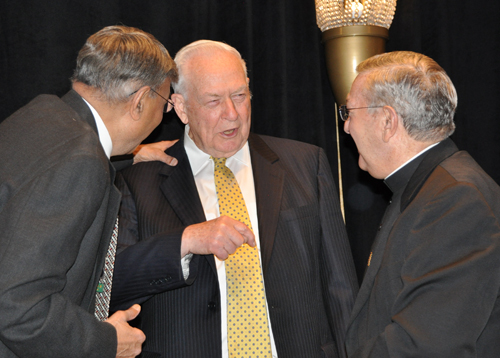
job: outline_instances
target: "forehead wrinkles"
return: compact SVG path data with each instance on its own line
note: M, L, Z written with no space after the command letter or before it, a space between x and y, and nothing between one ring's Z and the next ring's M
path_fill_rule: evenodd
M239 58L233 54L223 51L210 52L197 54L188 59L183 66L184 68L184 76L186 80L186 96L200 103L205 98L215 98L224 96L248 87L247 81L243 67ZM233 84L235 88L230 88Z

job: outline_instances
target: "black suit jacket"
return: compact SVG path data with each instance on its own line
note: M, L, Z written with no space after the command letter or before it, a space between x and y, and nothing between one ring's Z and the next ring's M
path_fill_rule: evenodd
M293 141L254 135L250 135L249 141L255 184L263 269L267 300L277 350L280 357L337 357L344 354L343 340L347 321L357 288L352 260L334 184L326 156L320 148ZM181 140L167 152L179 160L177 167L170 167L159 162L134 165L123 172L124 181L121 187L124 194L120 219L119 251L116 262L112 301L115 308L126 307L135 302L143 303L139 326L147 336L142 357L221 357L221 325L219 288L213 255L194 255L190 265L190 277L184 281L180 264L181 233L186 226L206 220L188 160Z
M0 124L0 290L0 357L59 357L63 358L116 357L116 331L110 324L98 322L94 316L95 294L120 202L120 195L113 183L115 173L100 144L94 119L89 108L76 92L71 91L61 99L55 96L41 95Z
M449 138L429 150L409 181L401 199L401 212L388 235L376 238L372 258L355 303L346 340L349 357L372 357L376 358L393 357L500 357L500 188L477 164L466 152L460 152Z

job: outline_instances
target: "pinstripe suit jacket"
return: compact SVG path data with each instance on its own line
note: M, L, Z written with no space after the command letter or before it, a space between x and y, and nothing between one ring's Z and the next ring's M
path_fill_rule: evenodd
M357 285L350 251L338 203L336 191L326 156L320 148L299 142L250 134L249 141L255 184L263 269L268 306L278 355L283 358L326 357L339 357L344 355L343 340ZM184 281L180 264L181 235L185 226L206 221L188 160L181 140L167 152L180 160L175 168L156 162L135 165L123 172L123 180L119 186L123 194L119 243L120 251L117 255L112 300L113 309L127 307L133 303L143 303L138 325L147 335L142 357L204 358L221 356L221 324L219 288L213 255L194 255L190 265L190 277Z

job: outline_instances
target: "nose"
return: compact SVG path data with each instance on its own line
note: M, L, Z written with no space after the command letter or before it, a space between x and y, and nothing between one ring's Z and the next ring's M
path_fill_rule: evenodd
M231 98L226 99L226 100L224 104L222 116L223 119L229 120L233 121L237 119L238 115L238 113L233 102Z

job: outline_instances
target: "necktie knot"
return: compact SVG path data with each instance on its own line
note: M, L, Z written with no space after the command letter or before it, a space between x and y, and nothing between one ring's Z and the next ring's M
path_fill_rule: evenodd
M214 164L216 168L223 167L227 164L226 163L227 158L216 158L212 156L210 157L214 162Z

